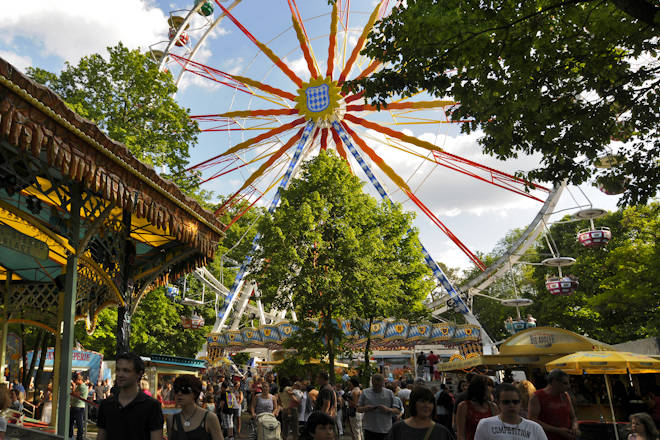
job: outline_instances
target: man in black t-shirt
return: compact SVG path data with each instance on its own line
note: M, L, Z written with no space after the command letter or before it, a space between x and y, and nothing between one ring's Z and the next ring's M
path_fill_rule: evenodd
M218 398L218 406L216 411L219 411L220 418L222 423L222 427L227 431L227 440L233 440L234 436L234 426L233 421L234 417L237 413L237 405L236 396L233 389L233 385L229 382L224 382L221 387L221 392Z
M158 401L143 393L140 389L139 384L145 369L144 363L138 355L129 352L120 354L117 358L116 365L116 385L119 393L110 396L102 402L99 408L97 440L112 440L116 439L129 440L161 440L163 435L163 428L164 420L161 407Z
M315 403L315 410L323 412L334 418L336 414L337 404L337 398L334 390L332 386L329 382L329 378L328 374L324 372L320 372L317 377L317 382L319 385L319 393Z

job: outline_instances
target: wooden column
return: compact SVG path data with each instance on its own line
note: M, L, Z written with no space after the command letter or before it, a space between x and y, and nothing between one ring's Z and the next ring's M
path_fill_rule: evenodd
M10 318L8 311L8 300L10 293L12 273L9 269L6 274L5 290L3 296L4 304L4 308L2 328L2 333L0 341L0 382L4 382L5 372L6 356L9 318Z

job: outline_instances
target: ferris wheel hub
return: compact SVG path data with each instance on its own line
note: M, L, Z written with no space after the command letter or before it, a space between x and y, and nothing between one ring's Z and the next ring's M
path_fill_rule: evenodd
M309 121L313 121L322 128L327 128L331 126L333 121L341 121L345 112L345 103L343 98L340 93L340 89L335 81L328 77L323 78L322 77L313 78L308 82L302 84L302 87L298 91L295 108Z

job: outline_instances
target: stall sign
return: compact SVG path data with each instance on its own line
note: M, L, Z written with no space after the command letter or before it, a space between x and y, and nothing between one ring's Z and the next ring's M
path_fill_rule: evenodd
M556 341L555 335L546 333L537 333L530 335L530 343L535 346L539 348L548 348L552 346Z
M44 242L24 234L4 224L0 224L0 245L30 256L39 259L48 259L48 245Z

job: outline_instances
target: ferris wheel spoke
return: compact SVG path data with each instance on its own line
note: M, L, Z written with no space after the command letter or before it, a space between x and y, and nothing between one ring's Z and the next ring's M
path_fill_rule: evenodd
M298 118L298 119L270 130L257 136L240 143L229 149L225 152L220 155L221 156L228 155L248 148L260 142L275 136L279 134L294 128L306 122L305 118Z
M275 162L278 159L300 139L302 135L304 128L304 126L280 148L268 158L269 159L265 162L247 179L239 190L240 191L247 186L252 184L256 178L260 176L266 172Z
M244 84L236 80L234 76L230 74L214 68L170 52L169 56L181 66L182 70L204 78L240 91L248 94L252 94L251 90L246 89Z
M349 121L367 128L369 128L381 133L431 151L437 151L441 153L442 149L426 141L405 134L371 121L366 120L347 113L343 117Z
M341 139L338 133L333 128L332 133L332 135L334 143L335 143L335 147L338 153L346 162L349 166L350 168L350 164L347 159L347 154Z
M268 85L256 80L238 75L234 75L233 78L245 84L256 88L271 94L293 101L295 101L296 96L291 93L275 87Z
M406 194L432 221L436 226L444 232L447 237L459 247L478 268L482 271L486 270L486 266L464 243L441 221L435 215L424 203L419 200L415 194L410 191L404 191Z
M364 45L367 37L379 15L382 2L382 0L377 4L362 32L352 52L341 73L337 83L339 85L343 84L351 70L351 69Z
M441 100L435 101L425 101L403 102L398 102L388 103L385 108L386 110L411 109L426 109L451 106L457 103L453 101ZM380 111L376 106L368 104L355 104L353 105L348 105L346 108L347 111Z
M368 145L363 139L344 122L342 120L341 124L344 129L358 145L370 158L396 185L405 191L411 191L406 182L370 147Z
M189 170L195 169L206 165L220 158L254 146L258 143L291 129L305 122L305 118L300 118L293 121L270 130L269 131L252 138L238 144L226 151L190 167Z
M312 55L310 51L310 45L303 27L302 22L300 22L297 14L293 13L293 9L291 4L291 0L289 0L289 5L292 10L292 23L301 49L309 70L311 78L317 78L319 74L317 69Z
M327 150L327 142L328 132L328 128L323 128L321 131L320 147L323 151Z
M282 115L293 115L299 112L295 109L262 109L260 110L246 110L232 111L224 113L213 115L191 116L192 120L193 119L204 117L234 118L241 117L271 116Z
M218 0L215 0L216 4L222 9L225 14L266 56L287 76L300 88L302 85L302 80L268 47L253 36Z
M326 76L331 77L334 70L334 64L336 53L337 39L337 35L339 15L339 11L338 7L337 2L335 2L332 9L328 51L327 65Z

